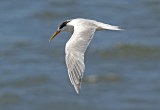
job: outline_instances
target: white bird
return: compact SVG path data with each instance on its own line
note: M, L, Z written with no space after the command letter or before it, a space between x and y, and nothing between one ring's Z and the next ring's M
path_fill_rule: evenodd
M71 37L67 43L66 44L65 51L66 57L65 55L66 65L68 69L68 74L71 82L75 89L78 95L79 93L79 89L81 86L82 79L85 68L84 59L84 54L89 44L93 37L95 31L106 30L123 30L118 27L119 26L114 26L107 24L106 24L92 20L80 18L78 18L74 19L68 20L62 23L58 28L58 29L50 39L50 41L59 33L62 31L65 31L73 33Z

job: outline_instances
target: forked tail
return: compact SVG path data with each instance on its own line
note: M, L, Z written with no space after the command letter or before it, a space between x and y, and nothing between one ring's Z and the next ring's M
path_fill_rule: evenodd
M98 21L98 26L97 31L102 30L118 30L122 31L124 29L119 28L118 26L114 26L112 25L106 24L99 22Z

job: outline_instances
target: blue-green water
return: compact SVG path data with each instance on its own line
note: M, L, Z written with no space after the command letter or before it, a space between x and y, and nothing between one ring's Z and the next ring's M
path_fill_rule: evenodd
M112 0L96 0L92 1L80 0L27 0L0 0L0 110L90 110L160 110L160 0L120 0L116 1ZM85 60L86 68L83 79L82 88L78 96L70 82L68 77L64 59L64 50L65 44L72 34L64 32L60 34L49 43L48 40L57 29L59 24L67 19L77 18L77 17L93 19L114 25L117 25L126 30L122 32L114 31L104 31L96 32L92 41L86 53Z

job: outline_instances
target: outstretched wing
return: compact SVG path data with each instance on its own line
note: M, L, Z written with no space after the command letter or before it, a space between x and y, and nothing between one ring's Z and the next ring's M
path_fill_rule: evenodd
M68 74L71 82L75 89L78 95L79 91L79 87L80 88L83 75L84 69L85 69L84 60L84 54L90 42L91 41L94 34L95 30L94 28L87 28L83 29L82 26L78 26L76 27L75 25L74 30L74 32L69 41L67 42L65 50L66 54L66 63L68 70Z

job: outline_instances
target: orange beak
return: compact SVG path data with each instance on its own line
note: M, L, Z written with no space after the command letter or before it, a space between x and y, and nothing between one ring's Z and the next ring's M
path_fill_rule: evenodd
M56 31L54 34L49 40L50 42L58 33L59 35L60 31Z

